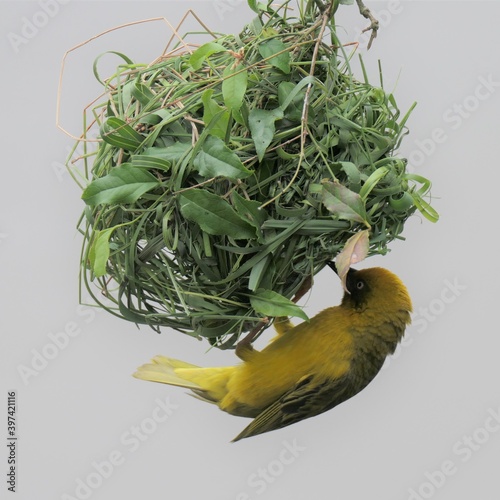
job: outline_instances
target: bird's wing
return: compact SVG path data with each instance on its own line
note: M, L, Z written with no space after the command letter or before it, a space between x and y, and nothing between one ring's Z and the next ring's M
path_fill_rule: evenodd
M354 389L350 375L347 373L335 380L328 380L318 381L313 374L302 377L295 386L261 412L233 441L237 441L241 439L284 427L326 411L354 396L358 391Z

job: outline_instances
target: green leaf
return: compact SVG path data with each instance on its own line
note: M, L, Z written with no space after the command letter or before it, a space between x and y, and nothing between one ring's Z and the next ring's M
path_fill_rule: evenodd
M268 110L253 108L249 114L248 121L251 134L256 150L259 161L262 161L267 148L273 140L275 132L275 121L283 118L283 110L279 108L272 110Z
M304 97L305 91L301 92L298 95L294 92L297 86L293 83L284 81L279 84L278 89L278 99L281 109L283 109L285 113L285 117L290 120L296 121L300 121L303 113ZM295 94L293 99L289 99L293 92Z
M110 117L100 126L100 135L103 141L117 147L127 150L135 150L142 144L144 137L136 131L122 119L115 117Z
M131 93L143 106L147 105L155 98L155 94L151 91L149 87L142 83L137 80L132 87Z
M259 17L255 17L248 25L248 27L252 34L256 37L257 37L261 34L263 27L262 21Z
M125 111L130 105L133 97L132 92L133 87L136 82L132 80L126 82L122 85L117 86L117 91L116 96L117 102L117 106L120 111L120 113L124 113Z
M233 68L233 65L228 65L223 72L222 93L225 105L232 110L240 110L247 87L248 77L247 71L242 64L239 64Z
M190 143L177 142L171 146L165 147L156 147L146 148L144 152L145 155L158 157L164 160L169 161L177 161L181 159L187 152L192 146Z
M251 269L249 277L248 285L248 289L252 291L256 291L260 287L263 280L267 277L269 277L269 266L272 259L271 255L267 255L254 265Z
M232 109L232 117L235 121L237 123L246 127L247 129L247 123L245 119L245 114L247 117L248 113L248 108L246 108L246 106L244 102L242 102L242 104L239 109Z
M190 65L196 70L200 69L202 66L204 61L211 55L215 53L219 53L228 50L223 46L216 42L209 42L199 47L190 57L189 60Z
M109 51L102 53L95 58L93 65L93 73L98 82L104 87L107 87L108 83L108 80L101 78L99 74L98 68L98 64L101 58L110 54L116 55L122 59L125 63L127 65L133 66L134 64L130 58L124 54L116 51Z
M337 127L346 131L347 132L353 132L357 134L361 134L365 132L362 126L356 123L341 115L336 114L330 117L330 122ZM334 107L335 113L337 112Z
M348 177L349 185L350 189L354 191L359 193L361 185L361 173L358 167L354 163L347 161L340 161L331 163L331 168L338 168L344 171Z
M93 180L86 188L83 192L82 198L87 205L91 205L121 203L133 203L145 193L158 186L159 182L153 175L143 169L134 167L129 164L125 164L113 168L109 174L101 178Z
M248 170L243 164L237 154L230 150L220 138L212 136L208 136L204 142L201 149L193 161L193 166L198 170L200 174L208 178L217 177L221 176L236 181L236 180L245 178L252 174L252 171Z
M181 213L185 218L198 224L202 230L210 234L217 235L225 235L235 239L248 239L255 238L255 230L251 225L238 215L228 202L218 196L201 189L189 189L179 195L180 207Z
M282 109L286 110L292 103L302 111L305 92L304 88L310 84L313 85L316 81L313 76L310 75L305 77L296 84L284 81L279 84L278 89L278 101Z
M225 138L230 118L230 113L228 110L221 106L211 97L213 93L213 89L208 89L202 93L202 102L204 107L203 120L206 127L210 127L210 134L221 139Z
M113 227L101 231L97 229L94 233L93 241L89 251L89 260L91 268L96 278L98 278L106 274L106 266L110 253L109 241L111 234L115 228Z
M244 198L235 191L232 194L232 200L235 208L237 212L240 216L244 218L253 226L260 231L262 225L268 217L266 210L260 208L261 203L252 200L248 200Z
M359 194L352 191L338 182L324 182L322 186L322 198L323 204L329 212L335 215L340 219L363 223L368 226L366 210L364 203Z
M270 0L266 3L262 2L260 2L257 0L248 0L248 5L252 10L258 14L262 12L268 12L270 11L269 6Z
M389 204L395 211L400 212L405 212L411 208L415 206L415 204L412 195L408 192L402 192L392 196L389 199Z
M266 316L272 317L287 316L299 317L305 320L309 319L301 307L278 293L271 290L259 289L250 296L250 301L251 305L255 311Z
M422 214L423 216L431 222L436 223L439 219L439 213L428 203L419 196L418 193L411 193L412 198L414 203L417 208Z
M248 0L248 4L251 9L252 10L257 13L260 14L261 11L267 11L267 5L264 3L260 2L257 0Z
M283 42L276 38L263 41L259 46L259 54L273 66L279 69L285 74L289 74L291 69L290 66L290 62L291 58L286 46Z
M140 155L131 155L131 163L133 167L142 168L153 169L157 169L166 171L170 169L172 163L160 157L144 154Z
M360 197L365 200L371 191L375 188L378 183L390 170L386 167L379 167L369 176L364 183L359 193Z

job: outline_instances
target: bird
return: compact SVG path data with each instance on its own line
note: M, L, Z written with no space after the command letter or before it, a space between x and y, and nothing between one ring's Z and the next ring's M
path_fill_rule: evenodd
M151 362L138 368L134 374L136 378L190 389L195 397L214 404L227 413L254 419L232 442L282 428L330 410L359 393L373 380L382 367L387 356L393 354L411 320L412 304L408 291L399 277L385 268L374 267L358 270L351 268L347 273L344 292L340 305L328 307L307 321L294 325L287 316L274 318L274 325L277 335L260 351L249 345L244 345L238 354L243 361L233 366L203 368L186 362L160 355L153 358ZM331 262L330 266L336 271L335 263Z

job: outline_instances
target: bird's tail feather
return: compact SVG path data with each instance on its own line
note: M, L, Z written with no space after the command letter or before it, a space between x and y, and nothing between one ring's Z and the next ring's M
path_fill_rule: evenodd
M171 385L200 390L202 386L187 379L181 377L174 371L179 368L199 368L198 366L174 359L159 355L154 357L150 363L140 366L133 375L136 378L148 381L163 383Z
M192 390L195 396L204 401L215 403L220 402L227 393L227 382L235 367L220 367L204 368L179 360L159 355L153 358L151 362L140 367L136 371L133 376L139 379L167 384L186 388Z

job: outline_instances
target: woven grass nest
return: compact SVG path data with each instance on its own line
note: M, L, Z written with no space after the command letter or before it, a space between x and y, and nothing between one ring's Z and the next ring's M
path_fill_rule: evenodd
M85 171L86 181L82 197L86 205L80 224L84 239L82 254L82 282L101 306L124 319L156 328L169 327L196 337L205 337L217 348L232 348L243 334L279 315L306 317L302 309L290 299L310 285L315 274L340 253L355 235L365 234L367 255L386 254L390 241L401 237L405 221L417 210L432 221L438 216L424 199L430 190L430 181L406 171L407 162L395 153L406 131L405 124L411 110L402 116L393 95L353 76L349 62L354 52L337 38L333 17L337 3L299 2L299 14L294 17L287 4L277 8L248 1L258 16L237 35L221 35L194 49L166 54L150 65L138 65L125 57L116 75L105 81L106 100L96 113L100 139L91 167ZM108 300L101 300L96 285Z

